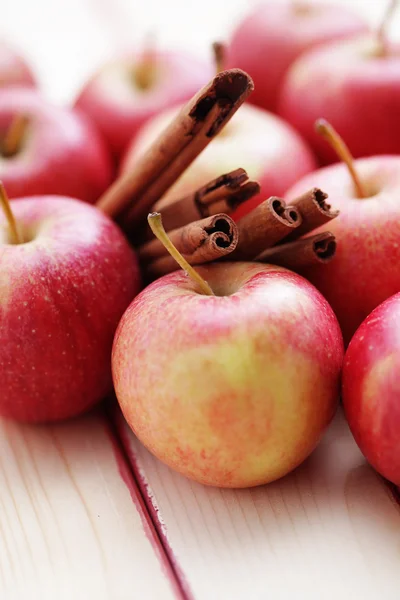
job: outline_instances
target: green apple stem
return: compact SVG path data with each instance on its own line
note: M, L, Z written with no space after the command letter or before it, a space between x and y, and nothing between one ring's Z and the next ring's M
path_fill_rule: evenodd
M0 182L0 202L8 223L11 235L12 243L15 244L22 244L23 240L18 228L16 220L12 211L8 197L6 191L2 182Z
M354 159L344 141L331 124L324 119L318 119L315 124L316 131L326 140L327 140L338 156L346 165L357 192L358 198L366 198L368 195L359 177L354 165Z
M161 215L160 213L155 212L148 215L148 223L153 233L156 237L164 246L177 263L200 288L203 294L208 295L215 295L212 289L209 285L191 265L185 259L176 248L169 238L163 226Z
M14 116L6 132L2 142L1 153L5 158L11 157L17 154L21 147L28 123L28 118L24 115L19 113Z
M216 71L216 75L217 74L224 70L225 61L226 47L224 43L219 41L217 41L212 44L212 48L214 57L214 62Z
M390 23L396 8L398 4L398 0L390 0L386 9L384 13L383 18L377 30L377 38L380 50L380 55L383 56L387 54L387 34Z
M157 60L155 49L155 44L154 35L149 33L145 38L142 55L133 68L133 78L135 83L138 88L144 91L151 88L156 79L157 73L157 68L156 64Z

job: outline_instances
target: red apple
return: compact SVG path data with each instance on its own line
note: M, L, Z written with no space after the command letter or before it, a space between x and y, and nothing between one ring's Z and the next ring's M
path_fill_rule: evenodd
M379 473L397 485L400 485L400 293L388 299L371 313L356 332L346 352L343 374L343 402L349 425L357 443L367 459Z
M319 230L330 230L337 237L337 248L334 260L322 267L316 265L305 271L305 275L325 296L333 308L341 325L345 340L347 344L357 328L370 312L384 300L398 291L400 287L400 204L398 200L400 193L400 156L378 156L354 160L354 166L366 191L367 198L358 197L351 179L344 164L337 164L317 170L298 181L286 194L287 201L293 199L305 190L314 186L319 187L328 193L330 201L335 208L340 210L340 216Z
M17 85L22 86L34 87L36 84L33 74L25 61L9 44L4 41L0 41L0 87L11 86Z
M5 156L4 149L0 152L0 176L11 198L27 195L46 194L59 194L74 197L93 204L112 181L112 168L111 159L103 141L94 127L87 119L68 109L54 106L48 102L34 90L19 88L9 88L0 91L0 140L4 138L13 120L20 115L27 117L27 124L17 149L11 156Z
M399 115L400 93L400 45L388 45L386 53L382 55L382 51L376 38L369 36L343 42L332 44L308 53L295 62L289 72L282 89L279 107L279 114L289 121L310 143L322 162L327 163L336 160L335 154L314 130L314 121L322 115L337 129L346 141L355 157L368 156L378 154L400 154L400 122Z
M132 53L109 62L92 77L81 92L76 102L76 106L93 120L101 131L115 155L119 157L138 130L146 121L164 109L179 102L183 102L195 94L212 77L212 66L201 62L196 58L180 51L154 51L144 53Z
M249 73L255 84L255 90L250 99L251 102L269 110L276 110L279 91L285 74L293 61L305 51L330 41L360 34L368 30L366 23L355 13L348 8L334 4L316 2L312 0L276 0L262 3L253 9L236 28L228 48L227 61L227 68L238 67Z
M266 111L250 105L244 105L215 139L198 157L165 195L158 207L161 211L163 203L196 190L207 182L238 167L245 168L250 178L259 181L261 188L260 194L240 206L234 215L237 219L248 212L266 198L272 195L281 196L296 181L305 174L315 169L316 164L313 156L308 147L294 130L278 117ZM137 157L143 153L160 134L178 112L176 107L163 113L148 123L141 131L129 149L122 163L122 171L128 170L135 164Z
M110 361L113 336L121 316L139 289L139 276L136 258L120 230L109 218L92 206L69 198L52 196L21 198L11 203L24 243L14 244L4 216L0 214L0 376L1 380L0 415L18 420L34 422L55 421L82 413L104 397L112 388Z
M123 316L114 340L112 366L116 395L129 425L148 449L167 465L200 483L225 487L246 487L265 483L281 477L301 463L315 447L336 409L339 379L343 356L343 344L339 326L331 308L317 290L303 278L283 268L255 263L214 264L196 269L213 288L216 296L199 294L199 287L182 272L175 272L155 281L136 298Z

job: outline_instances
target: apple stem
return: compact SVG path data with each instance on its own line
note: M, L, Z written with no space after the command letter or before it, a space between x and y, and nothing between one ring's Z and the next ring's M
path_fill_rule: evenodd
M14 156L20 150L23 138L29 121L27 116L20 113L17 113L13 118L4 136L2 143L1 153L6 158Z
M152 33L148 33L145 38L141 57L137 62L133 70L133 77L136 84L139 89L144 90L151 88L156 78L156 64L155 41L155 37Z
M309 3L305 2L303 1L305 0L292 0L292 7L294 14L299 16L308 15L311 11L312 13L312 8Z
M217 74L224 70L226 50L226 46L223 42L217 41L212 44L213 55L216 72Z
M190 264L186 260L180 253L171 241L163 227L161 214L157 212L148 214L148 223L153 233L156 237L164 246L169 253L175 260L178 264L200 288L203 294L214 296L214 292L210 286Z
M338 133L329 122L324 119L318 119L315 124L316 131L326 140L327 140L338 156L346 165L357 192L358 198L365 198L368 196L354 166L354 159L344 141Z
M18 228L17 223L11 208L10 202L3 184L4 183L0 182L0 202L8 223L11 235L12 243L15 244L22 244L23 240Z
M387 7L385 11L381 22L377 30L377 38L381 51L381 55L384 56L387 52L387 33L389 25L394 13L398 3L398 0L389 0Z

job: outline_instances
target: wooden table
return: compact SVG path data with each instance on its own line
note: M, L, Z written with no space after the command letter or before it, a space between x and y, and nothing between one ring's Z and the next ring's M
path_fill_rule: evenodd
M10 422L0 423L0 599L7 600L111 600L192 598L198 600L346 600L350 598L400 600L400 508L390 487L368 466L355 445L340 412L316 452L294 473L271 485L249 490L223 490L206 488L184 479L153 458L134 438L115 409L111 418L100 409L80 419L52 427L20 426ZM130 43L140 43L147 29L157 31L161 45L189 46L203 54L210 42L226 31L250 3L241 0L201 2L201 8L188 0L145 0L71 0L67 2L44 0L1 0L1 31L30 56L46 93L56 101L69 102L88 73L110 54ZM361 5L371 20L378 18L384 6L370 0L351 3ZM213 6L213 19L208 16L207 6Z

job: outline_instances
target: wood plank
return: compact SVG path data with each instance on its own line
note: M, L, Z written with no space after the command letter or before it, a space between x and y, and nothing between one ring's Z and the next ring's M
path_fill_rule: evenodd
M95 600L124 600L149 597L169 600L180 596L173 573L150 520L143 507L142 501L129 469L112 437L109 426L101 414L96 413L62 425L45 427L21 426L11 422L0 422L0 597L5 600Z
M176 564L187 593L197 600L209 600L225 598L232 600L283 600L302 599L313 600L362 598L366 600L398 600L400 577L400 508L388 487L366 463L354 442L342 415L338 415L316 452L297 470L285 478L268 486L244 490L223 490L204 487L188 480L169 469L156 459L139 443L118 413L117 425L143 492L146 496L172 559Z

